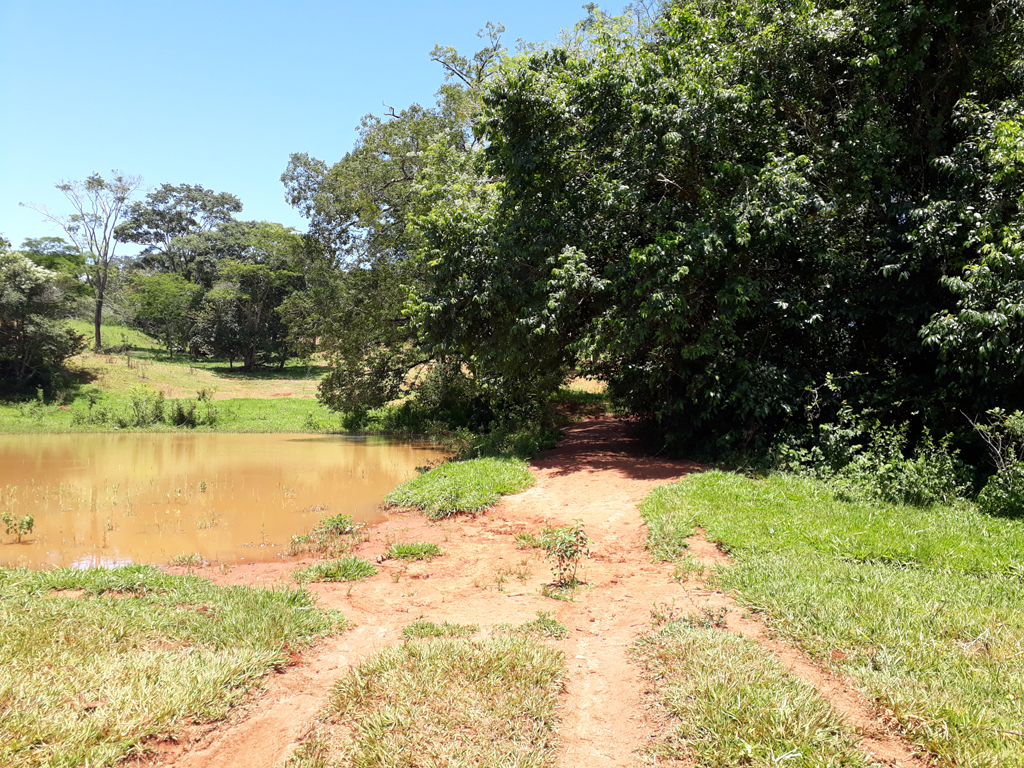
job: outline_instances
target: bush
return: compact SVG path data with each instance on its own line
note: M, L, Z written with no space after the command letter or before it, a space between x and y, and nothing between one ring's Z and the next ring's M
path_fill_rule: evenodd
M1019 463L999 471L991 477L979 495L977 501L979 509L989 515L1011 517L1024 516L1024 463Z
M977 500L980 510L991 515L1006 516L1024 516L1024 437L1024 413L1017 411L1008 415L999 408L988 411L989 423L975 423L974 427L985 443L996 470L979 495Z

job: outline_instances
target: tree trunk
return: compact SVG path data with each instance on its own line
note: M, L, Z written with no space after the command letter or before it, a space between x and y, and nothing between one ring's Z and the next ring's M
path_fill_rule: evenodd
M94 321L94 328L95 342L94 351L99 352L102 346L101 339L101 329L103 302L102 294L96 298Z

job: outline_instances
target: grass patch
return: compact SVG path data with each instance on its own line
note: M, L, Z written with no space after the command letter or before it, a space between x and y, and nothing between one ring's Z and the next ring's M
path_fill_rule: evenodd
M386 558L406 560L429 560L438 556L442 556L443 552L437 544L424 542L414 542L416 543L393 544L386 553Z
M348 556L340 559L314 564L304 569L297 570L293 575L294 580L301 583L314 582L336 582L361 580L375 575L379 570L366 560L353 556Z
M463 625L446 622L439 624L425 620L421 617L404 628L401 637L409 639L413 638L440 637L444 638L467 637L479 632L479 625Z
M557 720L556 708L565 670L562 653L527 638L509 636L481 642L448 638L417 639L380 651L338 682L321 725L291 763L295 766L373 765L382 768L414 766L547 766L553 762L553 733Z
M569 633L568 628L554 617L549 611L538 611L536 619L525 622L517 626L509 625L498 625L494 630L499 633L523 635L537 639L552 639L557 640L566 638Z
M523 461L509 458L480 458L472 460L446 463L398 487L385 498L386 502L394 506L414 507L423 511L432 519L441 519L461 512L478 513L495 504L502 495L517 493L533 485L535 480Z
M199 577L166 575L147 565L110 570L57 570L38 572L0 568L0 756L0 765L23 767L40 766L115 765L133 753L148 738L172 732L185 720L204 722L223 718L270 669L285 665L289 650L344 627L341 614L316 608L309 592L215 586Z
M661 699L678 724L666 741L654 749L661 756L689 760L707 768L730 768L737 765L813 768L869 765L841 717L809 686L794 679L767 652L749 640L719 630L703 628L676 621L640 639L634 648L650 676L656 679Z
M1022 766L1024 762L1020 723L1024 722L1024 600L1023 585L1024 521L984 517L971 506L919 508L843 501L824 483L783 475L754 480L723 472L707 472L655 490L642 504L651 550L664 559L685 552L685 538L697 524L734 556L737 565L716 571L718 580L744 603L764 613L771 626L794 639L820 663L834 665L894 715L905 735L948 764Z

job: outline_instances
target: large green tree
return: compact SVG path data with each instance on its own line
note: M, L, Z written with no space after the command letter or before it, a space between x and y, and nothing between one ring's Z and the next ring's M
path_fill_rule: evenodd
M242 211L242 204L236 196L228 193L217 193L198 185L178 185L162 184L159 188L148 193L145 200L133 202L124 221L118 225L116 232L121 241L145 245L136 262L143 268L179 274L191 282L200 283L209 276L208 264L198 258L194 248L184 247L181 239L193 235L214 231L235 220L233 215Z
M280 311L281 304L293 293L304 289L304 279L299 265L302 249L302 238L290 229L278 224L250 221L244 247L239 253L219 261L213 288L205 294L192 338L208 353L242 359L243 370L252 370L270 362L283 366L291 354L290 339Z
M379 405L398 396L410 369L433 358L440 347L427 351L418 344L416 329L403 310L410 289L418 285L429 266L416 257L422 245L413 222L430 211L438 194L444 194L442 180L466 175L480 153L481 143L474 129L480 113L482 88L502 57L501 25L488 25L480 34L487 44L470 58L449 47L436 47L430 55L446 74L434 107L413 106L363 118L355 148L333 166L304 154L294 154L282 178L290 201L310 220L309 235L316 247L309 248L306 269L310 295L296 295L285 305L294 336L319 340L332 369L320 386L320 398L336 410L351 410Z
M999 123L1006 158L1021 145L1008 116L1021 113L1021 5L1007 0L858 0L824 3L702 0L667 4L653 33L642 40L595 20L587 46L536 51L509 61L491 82L485 100L486 167L475 184L456 178L419 224L429 282L418 294L420 323L427 338L458 347L510 381L571 364L607 379L630 409L655 421L670 442L720 449L748 448L771 440L805 413L809 391L838 380L849 403L896 421L916 416L949 427L959 406L1014 405L1002 390L979 383L968 390L944 375L939 353L954 354L952 333L932 332L936 346L922 343L921 330L963 296L953 319L967 324L974 309L958 282L975 284L973 301L993 303L1015 272L1007 260L1020 213L1019 190L995 161L973 162L997 151L979 137ZM977 275L994 273L989 245L999 242L997 287L984 291ZM991 117L989 128L964 122L970 109ZM989 334L1009 362L1015 345L1000 341L996 325Z
M84 349L84 338L68 329L62 322L70 303L70 298L61 287L58 273L37 265L24 254L9 250L9 244L0 237L0 382L8 387L22 387L30 383L45 385L59 372L67 358Z

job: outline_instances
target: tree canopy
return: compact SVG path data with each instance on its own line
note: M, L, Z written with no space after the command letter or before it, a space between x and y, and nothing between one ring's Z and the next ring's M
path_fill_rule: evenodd
M722 450L754 447L799 424L825 381L840 382L831 412L845 402L895 421L917 416L950 429L962 409L1021 406L1020 293L1022 17L1019 4L997 0L969 4L951 0L822 2L670 2L646 40L595 23L587 46L538 50L508 60L486 88L479 133L485 140L485 165L475 179L452 178L419 224L428 285L418 293L418 316L427 341L454 346L509 382L570 366L605 379L633 412L649 417L671 443Z

